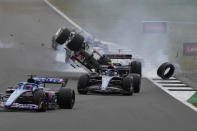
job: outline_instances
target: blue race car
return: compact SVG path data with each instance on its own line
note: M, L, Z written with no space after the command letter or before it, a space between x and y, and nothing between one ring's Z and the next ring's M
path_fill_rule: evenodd
M9 109L30 109L43 112L47 111L47 109L56 109L57 107L65 109L72 109L74 105L75 101L75 91L69 88L65 88L65 81L64 79L54 78L40 78L31 76L27 81L27 82L19 82L16 88L9 88L7 89L5 94L1 94L0 97L0 108ZM53 84L61 84L61 88L56 92L46 87L45 88L46 83Z

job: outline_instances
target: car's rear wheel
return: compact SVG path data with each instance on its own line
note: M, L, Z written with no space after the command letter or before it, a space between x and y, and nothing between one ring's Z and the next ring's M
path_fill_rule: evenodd
M70 35L71 31L69 29L65 28L60 28L58 31L58 33L56 37L55 42L61 45L63 45L68 39Z
M39 106L39 109L36 111L45 112L47 111L47 104L46 97L43 91L41 90L36 90L33 94L33 103Z
M133 95L133 90L132 83L132 79L129 77L124 77L122 81L122 87L124 91L123 95Z
M72 50L73 51L77 51L81 50L82 46L84 43L84 37L79 34L75 34L74 38L66 45L68 49Z
M58 104L60 108L65 109L72 109L74 105L75 101L75 94L74 90L73 90L69 88L62 88L59 90L58 97Z
M139 93L141 88L141 78L139 74L134 73L132 74L131 75L133 79L133 83L134 93Z
M142 71L141 62L137 61L132 61L131 64L130 73L136 73L140 75L141 76L142 75Z
M77 87L79 95L80 94L87 94L88 92L87 87L89 83L89 76L87 74L80 76L80 77L78 81L78 87Z

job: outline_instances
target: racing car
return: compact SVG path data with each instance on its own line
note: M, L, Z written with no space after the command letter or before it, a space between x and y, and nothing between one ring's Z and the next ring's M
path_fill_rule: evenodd
M70 30L66 28L60 28L57 32L53 37L53 40L52 45L61 45L65 44L65 49L70 52L68 58L81 67L85 69L89 72L87 75L82 76L79 78L78 87L78 92L81 94L86 94L90 91L96 90L98 92L119 92L124 94L128 94L132 95L133 92L139 93L140 89L141 77L142 73L141 72L141 62L137 61L132 61L132 55L130 54L106 54L102 55L88 44L85 40L83 36L74 31ZM107 69L103 69L103 66L110 66L109 62L110 63L114 63L112 62L113 59L129 59L129 63L128 61L127 64L115 63L113 68L116 68L112 70L111 69L113 75L109 75L108 73L104 74L105 71L109 71ZM99 88L95 87L95 85L99 85L100 84Z
M136 68L135 71L137 72L131 72L134 70L132 70L131 65L122 65L119 63L113 63L106 65L102 65L102 66L99 73L90 73L80 76L78 83L78 93L81 94L87 94L88 92L99 93L116 93L126 95L133 95L133 93L139 93L141 88L141 64L135 61L131 63L137 65L132 66ZM122 55L118 54L120 55L105 55L106 56L111 56L111 59L117 58L121 58L125 59L132 56L130 55Z
M5 94L1 94L0 97L0 108L7 109L30 109L43 112L47 111L49 109L55 109L58 107L64 109L72 109L74 105L75 101L75 91L69 88L65 88L65 80L60 78L43 78L35 77L31 76L27 81L27 82L19 82L16 88L9 88L7 89ZM59 84L61 85L60 89L56 92L45 86L47 83L50 84Z
M59 28L55 35L52 38L52 47L54 48L58 46L59 45L65 45L66 54L68 58L76 64L85 69L89 71L87 72L99 72L101 68L102 65L109 65L107 64L111 62L110 56L103 55L101 54L92 47L90 45L88 41L85 41L85 38L80 34L74 31L67 28ZM140 69L141 63L137 61L135 62L133 62L132 72L134 73L136 72L136 66L138 66ZM137 71L138 72L139 72L141 76L141 71ZM119 54L118 53L116 57L118 57ZM137 65L136 64L137 62Z
M85 38L80 34L74 31L67 28L60 28L52 38L52 47L55 48L59 45L66 45L65 49L66 51L66 58L68 58L74 63L72 63L73 65L76 64L75 66L79 66L83 68L89 72L98 72L100 68L100 65L106 64L111 61L107 58L103 56L97 51L93 49L90 45L89 41L85 41Z

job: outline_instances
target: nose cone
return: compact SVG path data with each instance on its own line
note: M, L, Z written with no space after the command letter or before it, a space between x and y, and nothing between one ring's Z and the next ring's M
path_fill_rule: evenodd
M109 83L112 78L113 77L108 76L104 76L103 75L102 80L101 90L106 90L107 86L108 88Z
M10 107L15 101L19 96L25 92L24 90L17 90L19 89L16 90L12 93L8 99L5 104L5 107Z

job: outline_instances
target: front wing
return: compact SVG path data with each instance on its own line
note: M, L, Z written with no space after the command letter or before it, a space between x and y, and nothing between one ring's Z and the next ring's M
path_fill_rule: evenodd
M39 106L34 104L24 104L14 103L10 106L9 107L5 106L5 102L0 102L0 108L4 108L13 109L39 109Z

